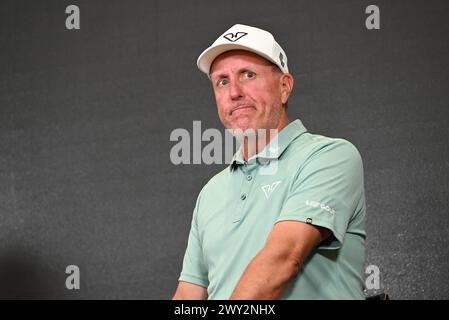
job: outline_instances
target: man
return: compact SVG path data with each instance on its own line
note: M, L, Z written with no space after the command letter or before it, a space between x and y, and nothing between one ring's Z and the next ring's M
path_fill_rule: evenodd
M173 299L364 299L363 286L365 243L365 205L362 162L356 147L342 139L335 139L309 133L299 119L290 123L286 112L288 99L293 87L293 77L288 72L287 55L269 32L253 27L237 24L230 28L199 56L197 63L200 70L207 74L211 81L221 122L226 128L243 132L242 145L227 168L212 178L200 192L195 206L188 242L178 286ZM245 132L256 132L256 139L252 139ZM259 132L270 132L264 136Z

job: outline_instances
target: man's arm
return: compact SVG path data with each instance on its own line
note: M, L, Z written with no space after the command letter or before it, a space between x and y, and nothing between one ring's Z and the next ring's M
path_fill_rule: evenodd
M306 259L314 248L322 241L329 236L331 232L327 229L296 221L282 221L277 223L270 234L264 247L250 263L240 279L230 298L231 299L276 299L280 298L289 281L297 275Z
M173 295L172 300L206 300L208 296L207 293L207 289L201 286L187 282L181 281L180 280L176 291L174 297Z

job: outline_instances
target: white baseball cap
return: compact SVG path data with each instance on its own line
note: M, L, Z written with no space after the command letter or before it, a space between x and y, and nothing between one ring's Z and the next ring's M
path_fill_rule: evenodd
M278 66L283 73L288 73L287 57L284 51L281 47L275 40L272 34L262 29L240 24L236 24L219 36L212 45L202 52L197 61L197 65L200 70L209 76L211 66L216 57L227 51L240 49L255 53L272 62Z

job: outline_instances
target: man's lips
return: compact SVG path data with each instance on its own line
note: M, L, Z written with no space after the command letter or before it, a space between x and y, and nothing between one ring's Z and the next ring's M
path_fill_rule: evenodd
M234 106L231 110L231 113L230 114L232 115L234 111L248 109L256 109L251 105L239 105L235 107Z

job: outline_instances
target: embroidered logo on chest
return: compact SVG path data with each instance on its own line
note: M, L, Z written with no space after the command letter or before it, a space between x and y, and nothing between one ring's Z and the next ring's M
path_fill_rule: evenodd
M275 181L277 182L273 182L270 186L270 184L262 186L261 188L263 191L267 199L269 199L269 198L274 191L281 182L282 181Z

